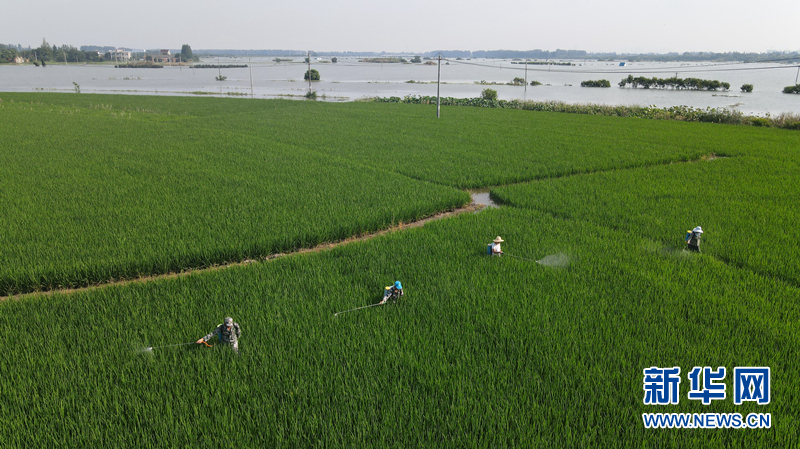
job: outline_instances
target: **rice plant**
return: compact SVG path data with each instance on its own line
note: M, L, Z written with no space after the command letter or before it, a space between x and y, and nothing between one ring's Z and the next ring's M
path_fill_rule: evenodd
M565 220L525 209L506 208L465 215L329 251L150 283L0 303L0 327L27 330L3 335L4 358L0 365L0 438L10 446L94 446L107 443L118 447L183 446L475 447L527 446L532 447L675 447L702 446L775 447L798 438L796 395L800 386L796 352L800 314L798 289L776 279L723 264L707 256L690 258L660 250L659 242L578 220ZM681 404L661 407L642 405L642 369L666 364L688 371L694 366L768 366L772 368L773 398L768 406L717 401L708 406L686 399L688 380L681 385ZM691 413L772 413L772 430L644 430L640 414L655 411ZM243 326L239 357L226 347L183 346L142 353L140 348L195 341L229 315ZM509 257L485 257L485 243L499 232L505 237L504 251L536 260L556 252L569 256L570 266L558 269ZM385 283L401 278L407 293L402 303L334 317L336 311L377 302Z
M800 192L795 179L800 160L800 153L775 144L774 133L766 133L747 152L735 157L713 157L693 162L624 170L617 170L577 177L548 180L499 188L492 191L493 198L506 204L543 211L562 217L587 221L658 241L666 248L680 251L685 245L683 239L686 230L701 225L705 232L700 250L726 263L783 279L795 285L800 285L800 232L794 224L798 219L797 202ZM778 131L779 140L787 133Z

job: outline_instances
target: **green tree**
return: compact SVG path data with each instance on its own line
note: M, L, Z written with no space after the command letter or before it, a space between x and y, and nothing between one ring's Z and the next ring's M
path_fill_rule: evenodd
M181 60L184 61L190 61L194 59L193 53L191 47L187 44L183 44L181 50Z
M798 84L794 86L787 86L783 89L783 93L796 94L800 94L800 84Z
M335 57L332 57L331 60L332 63L337 63L338 61L339 60Z
M488 89L484 89L481 93L481 98L484 100L497 100L498 96L497 92L496 90L487 88Z
M610 81L603 79L599 80L589 80L581 82L581 86L584 87L601 87L605 88L607 87L611 87Z
M748 92L748 93L753 91L753 85L751 84L743 84L741 87L741 91L744 92Z
M18 54L17 50L12 48L5 48L1 50L0 51L0 62L13 62L14 58L16 58Z
M52 59L53 49L43 37L43 42L41 46L34 50L37 59L43 61L50 60Z
M315 69L311 69L306 71L304 76L304 80L309 80L309 76L312 81L316 81L320 80L320 76L319 72Z
M410 62L413 63L421 63L422 61L420 57L421 56L414 56L416 57L412 58Z

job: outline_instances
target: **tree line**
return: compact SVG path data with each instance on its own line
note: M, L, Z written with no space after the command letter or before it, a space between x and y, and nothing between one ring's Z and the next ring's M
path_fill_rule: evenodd
M10 45L0 44L0 63L6 63L13 62L17 57L21 57L27 60L39 63L50 62L71 62L75 63L84 62L101 62L114 60L109 51L102 52L97 50L91 50L79 49L70 45L63 45L60 47L49 44L44 38L40 47L23 49L20 45ZM194 56L190 46L184 43L181 50L181 61L190 61L198 59ZM139 53L143 60L145 57L144 53ZM101 47L104 48L114 48L112 47Z
M729 62L754 62L779 60L787 62L800 62L800 52L783 52L775 51L762 53L732 52L719 53L713 52L687 52L679 53L675 52L660 54L649 53L645 54L608 52L602 53L594 53L581 50L568 50L558 49L554 51L536 49L522 51L506 50L475 51L463 50L440 50L424 53L424 56L433 57L441 53L443 57L452 58L482 58L511 59L515 58L550 59L609 60L625 60L635 62L646 61L669 62L695 62L706 61Z
M23 49L19 46L2 45L0 48L0 62L14 62L14 59L18 57L33 61L56 61L79 62L101 62L105 60L104 56L92 51L82 51L75 47L68 45L63 45L59 47L55 45L50 45L44 38L41 46L33 49Z
M634 77L631 75L621 80L618 85L623 88L629 85L633 88L656 89L663 89L670 88L680 90L708 90L712 91L720 89L725 90L730 90L730 84L726 82L721 82L717 80L706 80L694 78L685 78L685 79L674 77L664 79L655 77L651 78L641 77Z

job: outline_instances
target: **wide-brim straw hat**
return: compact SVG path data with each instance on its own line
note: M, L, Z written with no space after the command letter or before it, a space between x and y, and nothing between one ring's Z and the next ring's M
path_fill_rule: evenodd
M702 234L703 232L702 228L699 226L698 226L692 230L696 233Z
M495 243L500 243L505 241L499 236L498 236L492 241Z

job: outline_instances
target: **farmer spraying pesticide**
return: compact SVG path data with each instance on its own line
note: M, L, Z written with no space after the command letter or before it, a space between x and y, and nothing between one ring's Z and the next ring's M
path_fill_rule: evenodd
M402 285L400 281L395 281L394 285L385 287L382 301L378 304L384 304L391 300L396 303L400 297L404 296Z
M501 243L505 241L499 236L497 236L492 243L487 246L487 253L492 256L499 256L503 253L501 247Z
M519 256L514 254L510 254L503 251L500 244L505 241L498 235L487 247L487 254L491 256L498 256L505 255L514 258L526 261L539 263L539 264L552 267L562 268L569 265L569 257L563 254L550 255L540 260L536 260Z
M202 344L206 343L216 335L219 339L220 344L231 346L234 352L238 353L238 339L240 338L241 332L239 324L234 322L231 317L226 317L223 323L217 326L211 333L196 341L196 344Z
M334 313L334 316L350 312L383 305L390 301L397 303L404 294L402 285L400 281L395 281L393 285L384 287L384 292L382 300L380 302L339 312Z
M700 242L703 231L701 227L697 226L692 230L687 232L686 237L687 249L691 251L700 252L699 245L700 247Z

